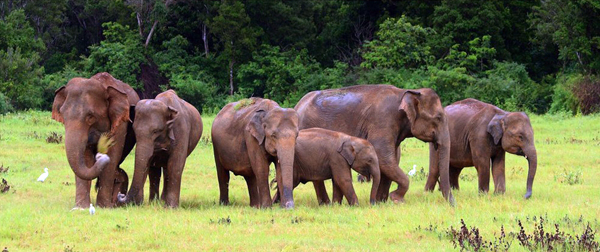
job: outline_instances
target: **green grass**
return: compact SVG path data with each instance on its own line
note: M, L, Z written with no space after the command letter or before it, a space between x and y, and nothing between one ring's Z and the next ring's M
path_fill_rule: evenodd
M507 154L506 169L507 190L505 195L478 194L475 169L466 169L463 173L466 179L461 181L461 191L453 191L458 204L454 209L442 199L440 192L428 193L423 191L425 179L411 181L405 203L399 204L388 202L373 206L368 205L369 184L354 183L359 199L360 207L350 207L346 205L318 206L312 185L301 185L294 192L296 207L292 212L276 207L261 210L250 208L246 185L242 177L232 176L230 187L231 206L218 206L219 191L209 134L213 117L204 115L204 132L202 141L188 159L184 172L180 208L171 210L154 203L115 209L97 209L97 214L91 217L87 211L70 211L74 204L74 176L65 157L64 144L46 143L46 137L55 131L64 136L64 127L50 118L50 113L30 111L0 117L0 165L11 167L7 173L0 174L12 188L8 193L0 194L0 249L7 247L9 251L111 251L115 250L134 251L199 251L204 250L247 251L300 251L393 250L410 251L455 250L445 232L451 226L458 229L461 218L470 226L476 226L485 240L493 240L499 233L502 225L507 232L518 232L517 219L521 220L527 232L531 233L533 226L532 216L544 216L548 223L561 223L561 230L574 235L582 232L584 227L580 224L566 225L562 219L566 216L577 220L580 216L596 230L600 230L600 116L578 117L532 116L539 162L532 199L524 200L527 171L527 161L521 157ZM428 144L412 139L403 142L401 166L406 172L415 164L428 170ZM133 152L122 165L131 177L133 173ZM35 181L47 166L50 174L44 184ZM570 184L563 178L579 174L579 181ZM510 250L524 251L515 238ZM91 199L95 203L95 191ZM547 226L551 232L554 225Z

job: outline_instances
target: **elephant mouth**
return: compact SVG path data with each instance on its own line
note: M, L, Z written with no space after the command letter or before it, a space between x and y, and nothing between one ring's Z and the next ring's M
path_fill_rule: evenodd
M525 156L525 154L522 148L518 148L517 152L514 154L521 156Z

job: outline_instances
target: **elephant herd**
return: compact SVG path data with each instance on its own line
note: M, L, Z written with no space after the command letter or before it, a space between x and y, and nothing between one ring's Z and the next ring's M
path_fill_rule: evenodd
M425 190L433 191L438 183L443 197L453 205L455 201L450 188L459 189L459 174L464 167L475 166L478 174L480 192L489 191L490 169L494 181L496 194L505 192L505 152L524 156L529 162L526 198L531 197L533 182L537 167L537 157L531 124L526 114L519 112L506 112L492 105L471 98L443 107L439 97L431 88L405 90L389 85L360 85L336 89L313 91L305 95L294 108L282 108L272 100L253 97L228 104L215 116L211 133L221 204L228 204L230 173L243 176L246 182L251 206L262 208L278 202L285 208L294 208L293 190L300 183L313 182L318 201L322 205L331 202L323 180L332 179L333 190L332 201L340 204L344 196L351 206L359 203L353 187L351 169L372 180L370 204L388 200L402 202L409 187L409 177L398 167L401 155L400 143L407 138L414 137L430 144L430 168ZM74 78L56 91L51 117L65 125L65 148L69 164L76 176L76 207L83 208L90 205L91 181L97 178L97 205L101 207L114 207L130 203L141 204L146 176L150 181L149 200L159 200L159 184L163 175L163 188L160 198L168 207L179 207L181 180L187 156L193 151L201 136L203 127L200 112L170 89L151 99L141 100L131 87L106 73L99 73L89 78ZM129 189L127 173L119 166L136 144L134 175ZM102 134L109 134L115 144L105 153L98 153L98 142ZM271 162L275 165L277 192L272 198L268 179ZM398 189L389 192L392 181L398 185Z

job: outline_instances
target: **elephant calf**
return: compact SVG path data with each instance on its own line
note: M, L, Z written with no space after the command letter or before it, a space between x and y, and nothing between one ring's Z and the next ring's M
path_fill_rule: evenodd
M135 157L135 166L134 175L131 187L127 195L119 195L119 203L125 203L134 202L140 205L143 201L143 188L146 177L150 173L150 200L158 198L159 184L162 168L164 172L164 183L161 198L169 207L179 207L181 179L187 156L194 150L201 136L203 127L201 117L197 109L190 104L179 98L172 89L159 94L155 99L145 99L138 102L135 109L136 119L133 126L137 142Z
M463 167L475 166L478 173L480 191L485 192L489 191L490 169L491 167L496 193L505 193L505 152L523 156L528 160L529 168L525 198L530 198L532 194L532 187L537 167L537 156L534 141L534 133L528 116L522 112L506 112L495 106L473 99L466 99L444 107L447 116L451 140L449 173L451 186L457 189L459 188L458 179ZM430 190L434 189L435 183L427 183L426 188ZM436 167L436 161L433 157L430 162L430 167ZM435 156L435 151L430 144L431 157ZM430 176L436 176L430 172Z
M371 143L364 139L348 135L340 132L319 128L309 128L311 129L300 130L296 141L294 165L294 188L300 183L305 183L309 181L320 181L328 179L333 179L333 201L339 203L342 201L342 196L345 196L350 205L358 205L358 200L352 184L352 178L350 168L367 177L372 177L373 182L370 197L371 204L375 204L378 187L380 180L380 171L378 158L374 148ZM278 195L275 195L275 202Z

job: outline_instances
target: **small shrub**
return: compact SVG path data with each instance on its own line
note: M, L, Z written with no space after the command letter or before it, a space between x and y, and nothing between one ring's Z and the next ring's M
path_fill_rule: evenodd
M571 171L572 170L567 171L567 169L565 169L560 173L555 175L555 181L557 181L564 184L565 183L569 185L581 184L583 181L583 175L581 170Z
M46 142L49 143L54 143L58 144L62 142L63 136L58 134L57 132L50 132L50 133L46 138Z
M3 178L2 177L2 181L0 183L0 193L6 193L10 190L11 186L7 184L9 183Z
M9 169L8 165L6 168L2 165L4 164L0 165L0 173L7 173Z
M579 83L573 87L572 93L573 92L578 101L579 108L584 116L585 115L598 112L600 111L600 81L592 79L590 76L586 76L581 79Z

